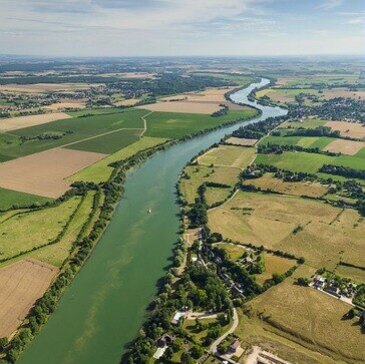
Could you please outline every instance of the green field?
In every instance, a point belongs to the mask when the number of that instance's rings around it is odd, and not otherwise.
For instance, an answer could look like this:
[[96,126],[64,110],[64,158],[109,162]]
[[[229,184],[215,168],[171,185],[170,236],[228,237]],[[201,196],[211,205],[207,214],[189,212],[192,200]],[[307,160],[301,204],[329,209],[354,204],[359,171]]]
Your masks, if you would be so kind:
[[66,113],[70,115],[71,116],[76,117],[85,115],[89,115],[91,114],[96,115],[112,113],[117,113],[122,111],[122,109],[117,107],[108,107],[106,108],[92,108],[84,109],[77,111],[71,111]]
[[320,119],[314,119],[310,118],[312,119],[307,119],[302,122],[298,121],[287,121],[283,123],[278,127],[281,128],[290,128],[295,129],[300,128],[313,129],[320,126],[324,126],[325,125],[327,121]]
[[29,194],[0,188],[0,210],[5,210],[15,206],[19,208],[33,204],[42,204],[48,201],[51,201],[51,199],[44,197]]
[[108,180],[114,168],[108,166],[111,164],[111,163],[124,160],[132,156],[140,151],[153,147],[166,141],[166,139],[161,138],[143,137],[143,138],[132,144],[122,149],[94,164],[82,170],[69,178],[70,182],[81,181],[85,181],[97,183],[104,182]]
[[187,135],[193,134],[203,130],[216,127],[225,123],[241,120],[246,120],[254,117],[258,112],[254,109],[249,109],[245,110],[229,110],[227,114],[219,117],[213,117],[209,115],[199,114],[174,113],[170,112],[154,112],[146,118],[147,120],[147,129],[146,136],[169,138],[181,138]]
[[290,136],[274,136],[270,135],[260,141],[260,145],[274,144],[281,145],[296,145],[307,148],[318,148],[322,150],[324,148],[330,143],[337,139],[328,137],[312,137]]
[[[105,133],[123,128],[143,128],[143,122],[141,118],[147,111],[136,109],[129,109],[122,112],[66,119],[13,131],[10,136],[7,134],[0,134],[0,156],[4,156],[8,158],[14,158],[34,153],[70,143]],[[38,136],[43,137],[49,135],[61,137],[57,139],[52,138],[34,139],[21,143],[21,137],[34,138]]]
[[61,232],[70,216],[75,210],[80,202],[81,197],[77,196],[70,199],[54,207],[42,209],[34,212],[27,212],[16,215],[1,223],[0,248],[0,259],[4,259],[12,257],[18,254],[38,247],[52,241]]
[[71,145],[67,148],[79,150],[96,152],[108,154],[111,154],[135,142],[139,139],[142,129],[125,129],[98,137]]
[[281,169],[289,170],[295,172],[317,173],[320,167],[321,167],[325,164],[330,164],[347,167],[355,169],[363,169],[364,163],[364,159],[356,156],[349,156],[343,155],[336,157],[321,154],[301,152],[285,152],[281,154],[258,154],[255,163],[258,164],[266,164],[273,165]]

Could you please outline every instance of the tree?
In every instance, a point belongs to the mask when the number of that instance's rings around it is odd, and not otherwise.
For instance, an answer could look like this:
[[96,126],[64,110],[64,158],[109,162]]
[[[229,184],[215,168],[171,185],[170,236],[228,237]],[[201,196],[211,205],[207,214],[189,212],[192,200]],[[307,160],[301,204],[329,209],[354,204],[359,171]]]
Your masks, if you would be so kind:
[[190,351],[191,352],[191,356],[195,359],[198,359],[203,355],[204,351],[202,347],[197,345],[196,345],[192,347]]
[[0,351],[3,351],[5,347],[6,347],[8,343],[8,339],[5,337],[1,338],[0,339]]

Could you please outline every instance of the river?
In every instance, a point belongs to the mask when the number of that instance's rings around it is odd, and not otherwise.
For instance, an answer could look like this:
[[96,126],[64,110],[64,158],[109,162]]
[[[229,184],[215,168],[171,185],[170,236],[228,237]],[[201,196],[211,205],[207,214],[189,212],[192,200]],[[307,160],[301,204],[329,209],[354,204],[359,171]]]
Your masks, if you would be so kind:
[[[33,342],[20,358],[19,364],[118,364],[126,344],[135,337],[144,319],[146,307],[156,293],[156,281],[165,274],[164,269],[168,264],[179,226],[178,209],[175,199],[175,185],[184,166],[191,158],[240,126],[260,121],[272,116],[284,115],[286,111],[277,107],[262,106],[246,99],[252,89],[267,85],[269,81],[263,78],[260,83],[256,83],[231,95],[231,100],[254,106],[262,110],[262,115],[249,121],[220,129],[173,146],[156,154],[128,175],[125,185],[125,192],[118,205],[110,223],[87,263],[76,277],[62,298],[55,312]],[[147,209],[153,210],[149,215]]]

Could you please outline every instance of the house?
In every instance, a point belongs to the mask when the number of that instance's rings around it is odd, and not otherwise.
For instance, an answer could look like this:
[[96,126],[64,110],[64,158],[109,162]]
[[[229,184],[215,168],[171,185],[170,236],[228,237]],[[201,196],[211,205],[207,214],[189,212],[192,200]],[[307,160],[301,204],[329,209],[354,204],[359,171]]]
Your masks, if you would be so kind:
[[237,339],[235,339],[231,345],[230,344],[229,350],[231,353],[235,353],[236,351],[240,346],[240,341]]
[[171,321],[172,324],[178,325],[181,319],[184,315],[184,313],[179,311],[176,311]]
[[325,278],[320,276],[321,275],[317,275],[314,277],[313,286],[313,287],[319,289],[323,289],[325,284],[326,280]]
[[336,287],[332,285],[328,285],[328,286],[324,288],[324,291],[337,297],[340,297],[339,293],[339,289]]
[[163,334],[156,342],[157,347],[156,351],[153,356],[154,359],[159,359],[162,357],[169,346],[173,341],[174,339],[173,337],[167,334]]

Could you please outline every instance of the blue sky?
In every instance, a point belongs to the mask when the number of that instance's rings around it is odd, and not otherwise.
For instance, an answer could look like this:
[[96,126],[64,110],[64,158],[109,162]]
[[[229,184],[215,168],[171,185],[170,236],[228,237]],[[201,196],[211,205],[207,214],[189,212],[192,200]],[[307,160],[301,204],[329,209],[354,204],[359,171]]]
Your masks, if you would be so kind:
[[364,54],[365,34],[365,0],[62,0],[0,0],[0,53],[60,56],[117,56],[172,55],[289,55],[312,54]]

